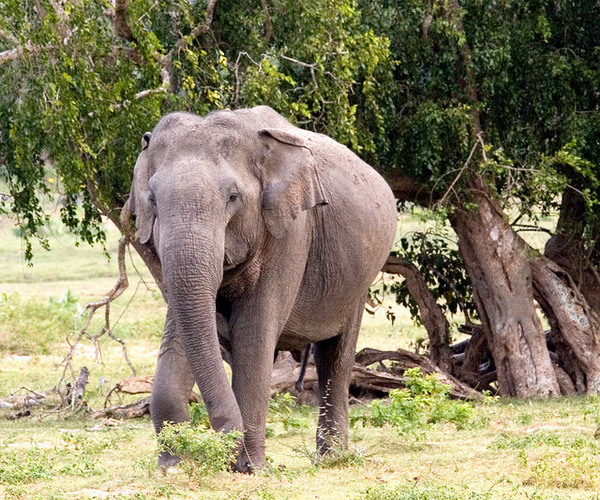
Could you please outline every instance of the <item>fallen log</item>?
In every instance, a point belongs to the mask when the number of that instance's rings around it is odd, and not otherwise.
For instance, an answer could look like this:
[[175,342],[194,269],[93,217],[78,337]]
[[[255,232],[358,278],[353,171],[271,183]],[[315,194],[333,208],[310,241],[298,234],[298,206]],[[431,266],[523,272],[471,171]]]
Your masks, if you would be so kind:
[[[403,373],[408,369],[418,367],[426,375],[435,373],[442,382],[450,387],[450,396],[459,399],[481,399],[482,394],[463,383],[455,377],[444,372],[427,357],[403,350],[391,351],[381,351],[376,349],[366,348],[356,354],[355,363],[353,368],[350,389],[351,394],[358,395],[358,399],[370,399],[384,395],[395,389],[400,389],[404,387],[404,380]],[[295,361],[291,354],[283,352],[279,355],[274,367],[271,382],[271,395],[287,392],[299,398],[303,404],[310,404],[317,401],[316,394],[316,387],[317,376],[315,366],[308,364],[304,379],[305,390],[299,395],[294,387],[302,365]],[[377,368],[369,368],[375,364]]]
[[[31,408],[43,405],[46,400],[47,393],[40,393],[29,388],[23,386],[5,398],[0,399],[0,410],[9,410],[13,412],[5,415],[5,419],[14,420],[31,415]],[[23,392],[25,394],[18,395]]]
[[[365,348],[356,354],[352,377],[351,386],[361,387],[361,383],[365,388],[377,387],[379,391],[389,393],[390,390],[404,387],[404,372],[408,369],[419,367],[423,373],[427,375],[435,373],[442,383],[450,386],[450,396],[459,399],[482,399],[482,394],[459,380],[455,377],[443,371],[428,357],[400,349],[396,351],[382,351],[370,348]],[[366,368],[376,363],[379,368],[375,370]],[[384,361],[389,362],[389,367],[385,365]]]
[[94,411],[90,413],[89,417],[93,419],[104,418],[113,418],[121,420],[136,418],[149,414],[150,402],[150,397],[146,397],[144,398],[129,404],[115,406]]

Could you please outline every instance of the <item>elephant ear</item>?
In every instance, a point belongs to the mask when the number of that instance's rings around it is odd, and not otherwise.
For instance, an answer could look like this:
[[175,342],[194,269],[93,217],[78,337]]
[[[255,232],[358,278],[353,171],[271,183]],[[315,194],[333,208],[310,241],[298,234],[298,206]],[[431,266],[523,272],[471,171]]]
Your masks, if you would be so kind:
[[130,197],[128,202],[131,213],[136,216],[136,226],[139,239],[142,244],[146,243],[151,239],[155,215],[154,209],[151,200],[151,191],[149,187],[150,172],[148,152],[146,151],[150,141],[151,135],[148,131],[142,138],[142,150],[135,165]]
[[282,237],[300,212],[328,203],[318,175],[314,159],[306,141],[297,134],[279,129],[266,129],[259,132],[267,147],[263,165],[262,186],[262,212],[264,221],[270,233],[276,238]]

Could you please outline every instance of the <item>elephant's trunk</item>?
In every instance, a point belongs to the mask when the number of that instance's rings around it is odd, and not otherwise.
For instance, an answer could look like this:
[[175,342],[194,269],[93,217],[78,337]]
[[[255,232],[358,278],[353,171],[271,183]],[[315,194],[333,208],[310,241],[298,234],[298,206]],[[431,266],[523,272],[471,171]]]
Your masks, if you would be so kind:
[[224,233],[216,237],[208,238],[193,227],[185,230],[177,230],[174,236],[163,241],[163,265],[168,294],[169,308],[173,310],[178,333],[182,338],[186,355],[208,411],[212,428],[218,431],[244,430],[240,410],[225,371],[221,357],[216,324],[216,296],[223,274]]

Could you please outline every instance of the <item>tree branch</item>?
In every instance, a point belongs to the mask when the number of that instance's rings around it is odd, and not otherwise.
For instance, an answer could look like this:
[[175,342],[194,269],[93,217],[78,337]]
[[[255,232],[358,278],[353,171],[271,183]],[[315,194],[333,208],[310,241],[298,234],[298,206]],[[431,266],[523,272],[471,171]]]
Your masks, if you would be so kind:
[[129,41],[135,41],[132,30],[127,21],[127,12],[129,0],[115,0],[115,6],[113,22],[115,30],[116,35]]
[[[105,334],[122,345],[124,357],[134,376],[136,375],[136,370],[130,361],[124,341],[114,335],[110,326],[110,303],[117,299],[127,288],[129,284],[126,271],[125,260],[125,251],[129,240],[127,236],[123,236],[119,241],[118,252],[119,278],[115,285],[100,301],[87,304],[85,309],[81,316],[86,315],[83,325],[79,330],[77,337],[69,350],[62,363],[64,367],[61,377],[57,385],[58,389],[66,377],[67,370],[73,371],[71,362],[73,358],[76,348],[81,340],[84,336],[91,340],[95,345],[98,350],[98,339]],[[104,325],[99,333],[95,335],[89,334],[88,329],[95,312],[104,306],[105,310],[105,321]]]
[[403,259],[389,256],[381,271],[392,274],[400,274],[405,278],[408,291],[417,304],[422,321],[428,333],[430,346],[430,358],[445,371],[452,373],[453,364],[449,347],[449,325],[445,317],[427,286],[421,273],[415,265]]
[[273,31],[272,20],[268,9],[267,0],[261,0],[261,4],[265,18],[265,42],[269,42],[272,36]]
[[213,21],[214,11],[217,0],[209,0],[207,7],[207,11],[205,20],[203,24],[194,28],[188,37],[184,37],[179,40],[175,46],[165,58],[165,60],[168,59],[169,66],[172,59],[172,54],[178,52],[187,44],[191,42],[200,35],[208,32]]

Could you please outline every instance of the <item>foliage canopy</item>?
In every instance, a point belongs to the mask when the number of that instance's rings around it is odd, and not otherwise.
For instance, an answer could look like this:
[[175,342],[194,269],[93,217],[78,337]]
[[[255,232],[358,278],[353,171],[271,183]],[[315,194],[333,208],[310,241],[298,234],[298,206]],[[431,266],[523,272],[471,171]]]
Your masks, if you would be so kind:
[[[416,179],[433,200],[443,200],[465,188],[463,172],[477,144],[476,122],[482,129],[488,160],[474,164],[505,203],[516,203],[523,213],[531,214],[534,206],[546,211],[556,207],[557,196],[570,184],[595,204],[599,182],[594,170],[600,159],[600,116],[598,112],[600,31],[595,4],[553,0],[531,2],[467,0],[461,1],[384,0],[373,2],[346,0],[243,2],[174,0],[156,3],[145,0],[116,3],[126,8],[124,19],[109,1],[6,1],[0,7],[0,171],[10,196],[4,196],[4,210],[13,212],[28,239],[37,234],[46,217],[42,202],[51,191],[61,192],[61,217],[87,243],[104,240],[100,216],[120,208],[126,198],[142,132],[151,129],[160,116],[177,108],[204,114],[211,110],[268,104],[299,125],[333,136],[387,172],[397,170]],[[116,28],[119,21],[126,21],[130,34]]]

